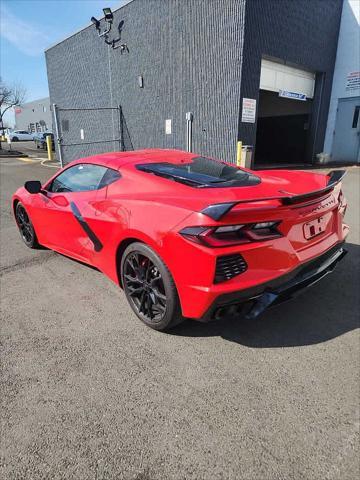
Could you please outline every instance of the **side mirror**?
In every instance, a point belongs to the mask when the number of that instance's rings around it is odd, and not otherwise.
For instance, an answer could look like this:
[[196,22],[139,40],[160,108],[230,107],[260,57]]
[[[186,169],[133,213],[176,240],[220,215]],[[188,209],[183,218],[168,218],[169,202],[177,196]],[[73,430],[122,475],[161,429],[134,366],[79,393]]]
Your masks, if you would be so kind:
[[30,194],[35,194],[40,193],[42,186],[40,181],[36,180],[32,181],[29,181],[25,182],[24,187]]

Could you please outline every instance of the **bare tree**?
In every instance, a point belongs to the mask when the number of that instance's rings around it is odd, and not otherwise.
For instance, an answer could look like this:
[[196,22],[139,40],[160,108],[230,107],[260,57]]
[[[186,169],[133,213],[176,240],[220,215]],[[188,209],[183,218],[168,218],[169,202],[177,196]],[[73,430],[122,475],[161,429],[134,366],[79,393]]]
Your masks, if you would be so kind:
[[[3,122],[4,114],[10,109],[16,106],[20,106],[24,103],[26,96],[26,89],[20,84],[8,85],[3,82],[0,77],[0,132],[3,133]],[[0,143],[0,150],[1,148],[1,140]]]

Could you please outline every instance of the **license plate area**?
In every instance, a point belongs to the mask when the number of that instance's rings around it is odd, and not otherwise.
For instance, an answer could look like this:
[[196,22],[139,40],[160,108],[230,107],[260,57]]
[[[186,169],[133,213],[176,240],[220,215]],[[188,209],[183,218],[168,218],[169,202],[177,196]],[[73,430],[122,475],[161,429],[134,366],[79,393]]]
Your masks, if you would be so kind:
[[320,217],[316,219],[309,222],[305,223],[303,227],[304,235],[305,239],[309,240],[321,234],[325,231],[326,227],[325,217]]

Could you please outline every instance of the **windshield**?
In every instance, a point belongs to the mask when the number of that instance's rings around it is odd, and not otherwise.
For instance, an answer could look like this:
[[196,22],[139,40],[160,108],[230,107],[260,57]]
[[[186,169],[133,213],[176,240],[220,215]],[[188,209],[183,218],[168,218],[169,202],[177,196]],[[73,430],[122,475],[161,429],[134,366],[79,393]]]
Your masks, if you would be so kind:
[[231,187],[255,185],[260,183],[260,178],[250,173],[220,161],[200,156],[192,158],[188,163],[175,164],[167,162],[152,163],[139,165],[136,166],[137,169],[160,176],[195,187],[201,188],[208,187]]

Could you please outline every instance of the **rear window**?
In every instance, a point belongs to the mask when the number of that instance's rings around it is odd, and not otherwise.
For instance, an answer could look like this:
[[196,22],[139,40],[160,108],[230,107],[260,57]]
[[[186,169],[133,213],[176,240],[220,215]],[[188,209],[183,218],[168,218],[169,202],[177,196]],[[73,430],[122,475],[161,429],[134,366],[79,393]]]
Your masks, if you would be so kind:
[[244,171],[234,166],[229,165],[225,163],[205,157],[198,156],[193,158],[188,163],[176,164],[165,162],[142,164],[135,166],[138,170],[166,178],[170,180],[185,184],[193,187],[202,188],[217,187],[215,188],[226,187],[236,187],[256,185],[260,182],[260,178],[253,174]]

